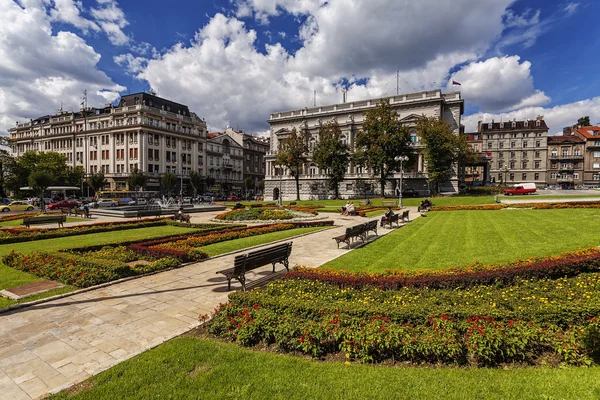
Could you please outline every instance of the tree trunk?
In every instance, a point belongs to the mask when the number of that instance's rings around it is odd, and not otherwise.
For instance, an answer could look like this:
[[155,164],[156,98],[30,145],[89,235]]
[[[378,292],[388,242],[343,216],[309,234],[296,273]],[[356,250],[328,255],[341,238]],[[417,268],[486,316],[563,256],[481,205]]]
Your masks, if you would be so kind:
[[299,181],[299,174],[296,174],[295,181],[296,179],[296,187],[297,195],[296,200],[298,201],[300,200],[299,189],[300,188]]
[[384,199],[385,197],[385,182],[386,184],[385,176],[382,171],[380,178],[380,182],[381,194]]

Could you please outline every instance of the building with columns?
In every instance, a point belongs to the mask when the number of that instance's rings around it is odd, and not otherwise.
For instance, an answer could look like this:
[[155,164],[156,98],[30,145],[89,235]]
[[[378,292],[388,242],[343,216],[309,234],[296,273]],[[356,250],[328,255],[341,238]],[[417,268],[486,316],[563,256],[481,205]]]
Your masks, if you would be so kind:
[[195,170],[206,176],[206,122],[183,105],[145,92],[122,96],[117,106],[107,105],[102,108],[85,108],[78,112],[60,112],[56,115],[48,115],[20,124],[9,130],[12,154],[17,157],[30,150],[55,151],[66,156],[68,164],[72,166],[82,166],[87,175],[103,171],[109,184],[106,189],[117,190],[127,190],[127,178],[136,166],[139,170],[148,174],[147,190],[159,190],[161,175],[170,171],[184,180],[184,186],[190,171]]
[[[288,172],[281,169],[276,165],[275,160],[282,139],[287,138],[293,129],[307,131],[309,135],[309,148],[313,147],[319,139],[318,134],[320,126],[330,120],[336,120],[342,132],[342,139],[354,150],[356,134],[361,130],[365,111],[375,107],[383,98],[372,99],[272,113],[268,121],[270,125],[270,148],[266,157],[265,200],[277,200],[280,196],[284,200],[294,200],[296,196],[295,181]],[[428,195],[427,170],[422,153],[422,148],[415,128],[418,118],[436,116],[441,117],[453,127],[455,134],[459,134],[464,105],[460,92],[442,93],[440,89],[399,95],[387,98],[403,124],[409,127],[417,162],[413,165],[405,165],[403,177],[403,190],[411,188],[424,195]],[[380,195],[378,181],[372,177],[372,172],[350,162],[345,181],[340,184],[340,195],[344,198],[356,198],[371,195]],[[309,159],[300,173],[300,199],[323,199],[329,197],[326,175]],[[384,194],[393,196],[400,179],[400,171],[390,177]],[[454,178],[441,189],[445,191],[458,191],[458,179]]]

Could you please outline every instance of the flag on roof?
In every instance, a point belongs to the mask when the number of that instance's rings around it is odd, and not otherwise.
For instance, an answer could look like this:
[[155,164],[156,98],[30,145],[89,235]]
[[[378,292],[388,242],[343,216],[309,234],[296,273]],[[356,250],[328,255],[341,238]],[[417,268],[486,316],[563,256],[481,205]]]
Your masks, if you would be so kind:
[[452,80],[452,85],[459,85],[459,86],[462,84],[454,80]]

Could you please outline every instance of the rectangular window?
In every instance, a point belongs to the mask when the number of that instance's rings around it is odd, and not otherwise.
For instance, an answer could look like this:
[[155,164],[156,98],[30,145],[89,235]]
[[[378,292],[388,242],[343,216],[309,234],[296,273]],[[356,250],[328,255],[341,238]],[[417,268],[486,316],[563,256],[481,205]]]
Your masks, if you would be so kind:
[[535,157],[538,158],[540,158],[540,152],[538,151],[535,152]]
[[503,148],[503,144],[505,144],[503,142],[499,142],[499,148]]
[[159,161],[159,150],[157,149],[155,150],[154,151],[154,157],[155,161]]
[[514,173],[510,173],[509,179],[512,181],[514,181]]
[[596,158],[600,158],[600,151],[594,151],[593,153],[593,157]]
[[593,180],[596,181],[600,181],[600,174],[593,174]]
[[596,169],[600,168],[600,163],[595,163],[597,162],[593,163],[593,168]]
[[535,169],[539,169],[540,167],[540,163],[539,161],[535,161],[534,165]]
[[535,173],[534,176],[534,180],[537,180],[535,181],[539,180],[539,173]]
[[488,142],[488,149],[491,149],[493,145],[492,142]]
[[510,154],[510,158],[515,158],[516,155],[514,151],[511,151]]
[[[148,158],[149,160],[153,160],[153,151],[152,149],[148,149]],[[151,170],[150,168],[149,171]]]
[[540,147],[540,141],[536,141],[535,146],[536,147]]
[[171,161],[171,154],[168,150],[166,153],[166,161],[169,162]]
[[528,163],[526,162],[522,162],[522,169],[527,169],[527,167]]
[[523,148],[527,148],[528,147],[528,143],[529,142],[525,141],[523,143]]
[[579,174],[578,172],[574,172],[573,177],[575,179],[579,179]]
[[527,152],[525,151],[523,152],[522,153],[522,158],[527,158]]
[[511,169],[515,169],[515,165],[516,165],[515,161],[511,161],[510,163],[510,167]]
[[527,180],[527,174],[526,173],[522,173],[522,180]]
[[516,142],[512,141],[514,142],[511,142],[511,148],[515,148],[516,146]]

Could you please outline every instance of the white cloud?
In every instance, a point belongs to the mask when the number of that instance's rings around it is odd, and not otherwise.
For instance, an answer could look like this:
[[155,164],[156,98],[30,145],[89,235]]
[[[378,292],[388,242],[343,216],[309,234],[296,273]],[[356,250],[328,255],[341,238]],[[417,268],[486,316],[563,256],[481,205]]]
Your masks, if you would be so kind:
[[568,16],[573,15],[576,11],[580,4],[579,3],[571,2],[564,7],[564,11],[567,15]]
[[53,35],[50,19],[42,3],[28,2],[31,6],[24,8],[11,0],[0,0],[0,7],[3,11],[0,15],[0,111],[0,131],[4,131],[13,126],[16,120],[21,121],[57,111],[62,100],[67,108],[78,109],[83,90],[88,89],[88,100],[90,105],[103,105],[109,99],[116,100],[119,91],[126,89],[116,84],[103,72],[96,68],[101,56],[81,38],[74,33],[61,31]]
[[81,2],[77,2],[72,0],[53,0],[54,8],[50,8],[50,16],[53,21],[57,21],[69,23],[83,31],[81,32],[87,33],[90,29],[97,32],[100,31],[100,27],[96,23],[85,18],[79,15],[83,8]]
[[269,17],[278,15],[283,11],[294,15],[309,14],[315,12],[320,7],[328,1],[325,0],[239,0],[235,1],[237,9],[236,12],[236,17],[243,18],[254,15],[256,20],[266,25],[269,21]]
[[534,14],[531,9],[527,9],[523,14],[515,14],[512,10],[508,10],[505,14],[505,20],[504,24],[506,28],[515,27],[519,27],[535,25],[540,22],[540,18],[541,11],[538,9]]
[[548,133],[553,134],[562,132],[562,127],[571,126],[577,123],[578,118],[588,115],[592,123],[596,123],[600,122],[600,97],[559,105],[552,107],[527,107],[517,110],[505,113],[477,113],[464,117],[462,121],[468,133],[476,130],[478,121],[488,122],[492,120],[499,121],[534,119],[539,115],[543,116],[550,129]]
[[114,0],[99,0],[97,1],[101,8],[92,8],[91,14],[107,35],[112,44],[117,45],[124,45],[130,42],[130,38],[121,30],[129,24],[123,12]]
[[115,63],[126,68],[128,73],[133,74],[137,74],[143,71],[146,65],[147,65],[148,59],[141,57],[136,57],[129,53],[127,54],[123,54],[113,57]]
[[542,92],[534,89],[533,78],[531,74],[531,63],[527,61],[520,63],[520,56],[492,57],[484,61],[473,62],[465,66],[453,75],[452,79],[461,83],[461,91],[466,101],[488,111],[500,111],[547,104],[551,99]]

